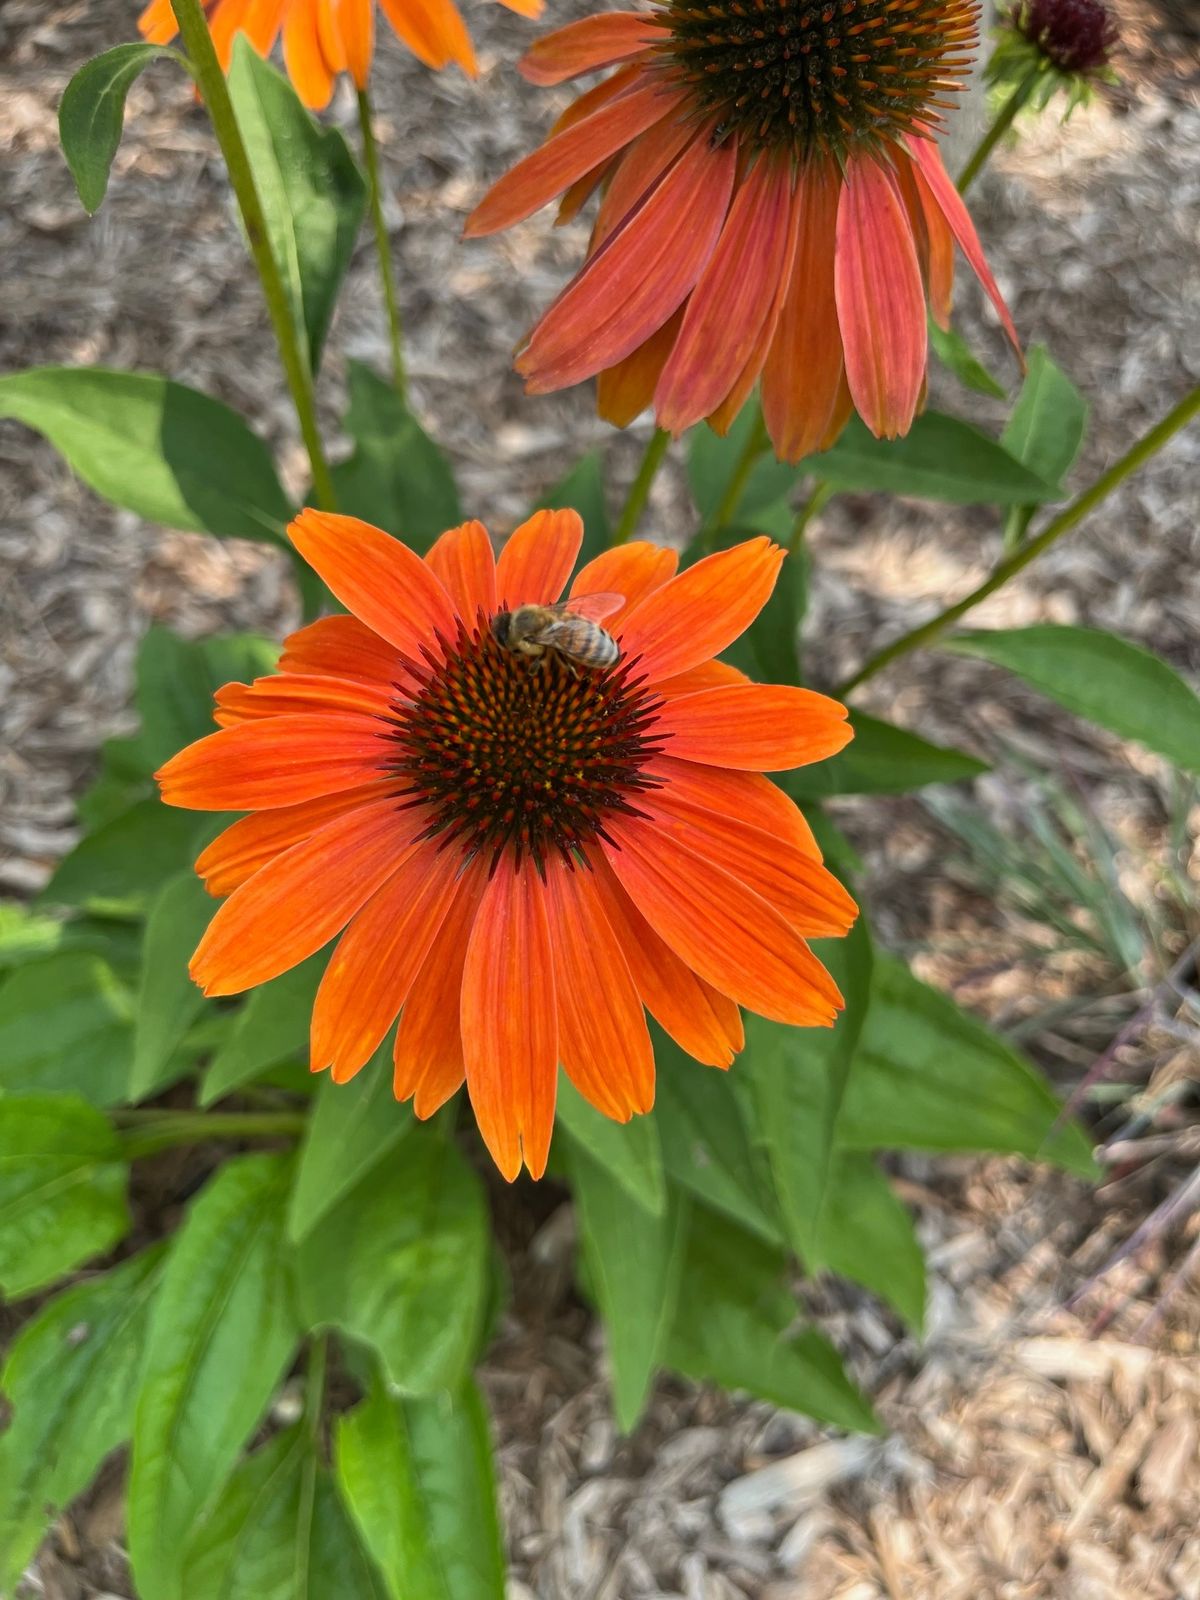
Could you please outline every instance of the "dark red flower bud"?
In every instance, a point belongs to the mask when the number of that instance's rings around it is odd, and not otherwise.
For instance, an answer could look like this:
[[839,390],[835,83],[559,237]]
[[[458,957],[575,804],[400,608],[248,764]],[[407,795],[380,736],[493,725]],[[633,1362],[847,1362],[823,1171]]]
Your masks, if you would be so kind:
[[1025,0],[1013,8],[1012,21],[1015,27],[1060,69],[1066,72],[1086,72],[1105,68],[1117,39],[1117,26],[1104,0]]

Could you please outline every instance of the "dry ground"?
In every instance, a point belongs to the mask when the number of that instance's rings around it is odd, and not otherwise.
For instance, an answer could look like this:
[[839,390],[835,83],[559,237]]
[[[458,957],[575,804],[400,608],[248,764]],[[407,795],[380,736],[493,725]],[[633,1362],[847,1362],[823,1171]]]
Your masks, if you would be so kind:
[[[484,1376],[497,1420],[516,1596],[550,1600],[871,1600],[1199,1598],[1197,1288],[1183,1282],[1158,1323],[1142,1324],[1195,1237],[1184,1228],[1141,1257],[1122,1285],[1132,1297],[1106,1321],[1102,1289],[1072,1312],[1062,1308],[1161,1194],[1117,1183],[1096,1199],[1077,1183],[1008,1163],[905,1160],[896,1168],[929,1249],[933,1281],[929,1340],[918,1350],[864,1296],[823,1284],[814,1299],[895,1431],[881,1446],[828,1439],[805,1421],[668,1382],[634,1440],[614,1439],[598,1340],[567,1285],[570,1214],[558,1210],[526,1241],[514,1314]],[[299,481],[299,455],[255,287],[245,270],[205,123],[171,71],[157,67],[137,85],[109,199],[96,221],[84,218],[58,152],[53,109],[70,73],[90,54],[129,35],[135,0],[0,0],[0,369],[75,360],[165,370],[245,410]],[[1094,404],[1093,430],[1075,481],[1084,482],[1200,377],[1200,117],[1194,7],[1126,0],[1130,72],[1125,87],[1062,127],[1048,118],[1002,155],[976,196],[982,233],[1025,340],[1046,342]],[[376,77],[416,407],[456,460],[468,509],[502,531],[589,444],[604,443],[618,484],[632,469],[637,444],[598,425],[583,391],[527,402],[507,366],[512,345],[579,256],[582,233],[534,220],[496,243],[460,246],[458,226],[484,185],[532,141],[559,100],[525,87],[511,70],[527,27],[497,7],[470,5],[483,70],[478,84],[426,73],[385,43]],[[72,802],[102,736],[124,725],[135,641],[151,620],[198,632],[229,626],[283,631],[296,611],[282,566],[263,550],[163,532],[98,503],[38,439],[0,424],[0,892],[35,891],[72,838]],[[987,611],[979,622],[1086,621],[1148,642],[1194,679],[1200,674],[1197,435],[1193,429]],[[998,544],[990,515],[841,496],[814,527],[813,668],[832,683],[874,646],[978,581]],[[890,716],[994,757],[1008,747],[1085,782],[1106,812],[1151,838],[1163,832],[1162,773],[1135,753],[1081,729],[978,663],[914,658],[874,685],[870,702]],[[997,937],[998,916],[958,894],[940,869],[946,844],[916,801],[847,804],[841,818],[864,853],[877,920],[891,944],[935,951],[932,970],[970,1002],[1003,1013],[1005,998],[938,953],[959,936]],[[75,1519],[64,1519],[29,1586],[52,1600],[131,1593],[119,1550],[120,1484],[114,1477]],[[345,353],[385,365],[371,258],[363,244],[336,326],[323,400],[333,426]],[[658,483],[648,526],[678,535],[693,516],[677,461]],[[1003,369],[1001,342],[965,285],[962,325]],[[1019,805],[1020,787],[1003,775],[978,786],[992,813]],[[988,407],[946,390],[956,410]]]

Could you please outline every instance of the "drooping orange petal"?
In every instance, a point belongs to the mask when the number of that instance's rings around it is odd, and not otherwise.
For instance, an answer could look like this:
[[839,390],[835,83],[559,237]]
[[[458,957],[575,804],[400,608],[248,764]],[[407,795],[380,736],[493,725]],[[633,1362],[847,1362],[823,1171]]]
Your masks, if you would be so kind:
[[693,121],[683,116],[665,117],[632,142],[620,155],[612,181],[600,206],[589,248],[589,255],[595,254],[657,183],[686,147],[697,138],[699,132]]
[[317,6],[309,4],[290,4],[283,22],[283,52],[288,75],[300,98],[310,110],[319,111],[328,106],[338,65],[330,61],[323,48],[318,23]]
[[779,838],[783,847],[792,846],[821,862],[822,854],[810,827],[800,810],[782,789],[760,774],[699,765],[661,754],[647,762],[643,771],[690,804],[723,815],[734,816]]
[[268,56],[279,34],[287,6],[287,0],[225,0],[212,13],[210,31],[217,54],[223,65],[227,67],[232,57],[233,40],[237,33],[244,33],[254,50],[261,56]]
[[245,24],[248,14],[253,8],[254,0],[221,0],[215,8],[210,8],[209,29],[214,48],[223,70],[228,71],[232,57],[233,40],[237,34],[245,31]]
[[[636,349],[673,315],[701,273],[718,237],[732,183],[735,159],[729,144],[713,151],[704,139],[697,137],[645,201],[619,227],[542,317],[516,362],[530,393],[543,393],[578,382],[619,361]],[[680,215],[693,219],[688,227],[679,227]]]
[[544,9],[544,0],[498,0],[508,9],[521,16],[533,19],[539,18]]
[[651,1108],[654,1098],[654,1066],[653,1051],[639,995],[616,932],[606,919],[591,871],[569,870],[560,860],[548,864],[546,883],[546,909],[554,961],[559,1059],[574,1085],[598,1110],[620,1122]]
[[555,217],[555,227],[561,227],[574,220],[613,168],[612,159],[597,165],[568,188],[561,197]]
[[640,79],[642,68],[636,63],[626,67],[622,67],[571,101],[550,126],[544,142],[548,142],[560,133],[590,117],[596,110],[623,94]]
[[773,1020],[803,1026],[830,1025],[843,1002],[836,985],[800,937],[775,908],[728,873],[683,846],[659,828],[643,820],[617,816],[607,823],[616,847],[605,845],[606,856],[621,884],[655,931],[699,975],[743,1006]]
[[496,608],[496,565],[490,538],[484,525],[477,520],[471,520],[440,535],[424,559],[443,584],[460,616],[469,624],[473,623],[480,608],[489,613]]
[[279,665],[280,672],[309,676],[350,678],[376,684],[393,684],[402,670],[396,649],[355,617],[339,614],[321,618],[285,638]]
[[838,209],[835,267],[835,293],[848,382],[856,409],[875,436],[893,438],[906,434],[916,413],[926,366],[927,338],[924,289],[908,216],[894,174],[871,155],[849,157]]
[[309,838],[274,859],[241,886],[218,909],[190,963],[190,973],[207,995],[232,995],[265,982],[298,964],[326,944],[395,870],[413,847],[428,819],[420,808],[402,809],[393,798],[369,803],[325,825]]
[[289,525],[288,534],[298,551],[320,575],[337,598],[366,625],[400,650],[417,657],[423,643],[431,643],[435,630],[449,638],[454,636],[454,611],[449,595],[429,566],[400,541],[358,519],[306,509]]
[[539,210],[596,165],[620,149],[671,111],[679,98],[663,89],[659,82],[647,79],[555,136],[517,164],[495,184],[468,219],[464,232],[466,237],[481,237],[508,227]]
[[966,206],[946,171],[936,144],[930,140],[918,137],[910,137],[905,141],[915,163],[918,182],[924,184],[994,306],[1015,351],[1021,356],[1020,343],[1009,311],[984,255],[975,227]]
[[539,510],[513,532],[501,550],[496,569],[496,587],[499,601],[513,607],[523,604],[553,604],[564,590],[583,541],[583,524],[578,512],[570,508],[559,510]]
[[668,321],[635,350],[613,366],[602,371],[597,375],[596,408],[599,417],[623,429],[652,404],[655,388],[676,341],[687,306],[686,300]]
[[853,737],[845,706],[823,695],[798,687],[767,685],[746,682],[670,699],[655,717],[655,737],[670,734],[666,752],[677,759],[757,772],[787,770],[835,755]]
[[716,246],[691,295],[678,338],[657,384],[654,399],[659,425],[678,435],[717,409],[741,377],[771,309],[789,252],[791,207],[791,162],[764,159],[756,163],[737,189]]
[[737,878],[779,910],[795,930],[804,937],[841,937],[856,920],[858,906],[842,885],[818,860],[735,816],[719,814],[689,804],[668,787],[639,797],[638,806],[681,844]]
[[730,664],[717,660],[710,660],[674,677],[656,682],[654,686],[654,694],[668,698],[699,693],[712,689],[747,683],[749,679],[746,674]]
[[704,1065],[727,1068],[744,1041],[738,1005],[696,975],[657,935],[631,901],[603,857],[597,852],[592,862],[596,892],[600,898],[606,919],[617,937],[644,1005],[679,1046]]
[[608,549],[582,567],[571,586],[570,594],[574,596],[606,591],[622,594],[625,598],[624,607],[610,616],[604,625],[610,630],[618,626],[625,615],[647,595],[660,588],[673,577],[678,565],[677,551],[639,539]]
[[462,1084],[465,1075],[460,1018],[460,1000],[467,945],[487,880],[486,866],[478,857],[463,868],[449,908],[404,1005],[395,1041],[393,1088],[396,1100],[414,1099],[414,1113],[420,1118],[430,1117]]
[[187,809],[248,811],[285,806],[338,792],[386,775],[385,765],[388,753],[384,725],[375,719],[350,713],[286,715],[223,729],[192,744],[169,760],[156,774],[165,803]]
[[483,895],[469,941],[463,977],[460,1014],[468,1090],[483,1139],[502,1174],[511,1182],[518,1174],[523,1159],[535,1179],[544,1173],[553,1127],[558,1049],[554,971],[543,885],[530,861],[518,868],[503,860]]
[[257,679],[251,685],[233,681],[216,690],[214,718],[220,726],[225,727],[285,714],[294,714],[326,710],[359,712],[365,715],[385,715],[395,692],[391,685],[365,682],[353,679],[291,674],[276,674]]
[[418,846],[354,916],[332,955],[319,986],[312,1015],[310,1065],[314,1072],[331,1066],[334,1082],[346,1082],[368,1061],[399,1014],[452,901],[461,861],[457,851],[441,850],[428,841]]
[[157,44],[167,44],[174,38],[178,30],[170,0],[151,0],[138,18],[138,29],[149,42]]
[[624,655],[640,657],[650,683],[680,674],[719,654],[747,629],[769,599],[785,552],[764,535],[700,560],[648,596],[616,626]]
[[476,58],[465,23],[452,0],[379,0],[384,13],[397,35],[419,60],[437,71],[453,61],[471,78],[477,75]]
[[235,822],[206,847],[194,864],[209,893],[218,898],[228,895],[272,859],[306,839],[330,821],[392,792],[384,780],[294,805],[251,814]]
[[518,64],[518,69],[529,82],[545,86],[553,85],[640,54],[662,37],[662,27],[653,16],[643,13],[617,11],[596,14],[567,25],[536,41]]
[[801,167],[796,180],[797,239],[789,285],[763,371],[762,404],[764,420],[777,454],[791,463],[821,447],[839,391],[843,367],[842,343],[837,321],[834,286],[835,240],[840,178],[832,163],[812,160]]
[[336,21],[340,36],[346,66],[359,89],[365,89],[368,81],[374,46],[374,22],[375,0],[337,0]]

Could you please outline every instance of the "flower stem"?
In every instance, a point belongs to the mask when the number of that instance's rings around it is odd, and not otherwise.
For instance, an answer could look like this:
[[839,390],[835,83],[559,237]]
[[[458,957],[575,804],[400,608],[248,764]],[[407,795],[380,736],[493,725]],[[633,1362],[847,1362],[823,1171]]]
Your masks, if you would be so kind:
[[817,481],[808,499],[798,512],[793,523],[788,549],[791,555],[797,555],[803,546],[805,535],[810,524],[820,513],[835,491],[832,485],[826,482]]
[[313,1453],[315,1457],[319,1446],[325,1396],[329,1337],[327,1332],[322,1331],[313,1335],[308,1348],[304,1390],[304,1424],[313,1445]]
[[1000,588],[1100,505],[1119,485],[1155,455],[1179,431],[1200,414],[1200,385],[1192,389],[1166,416],[1041,531],[1002,560],[987,579],[964,598],[879,651],[835,692],[840,698],[901,657],[936,640],[960,618]]
[[672,439],[667,431],[656,427],[647,445],[637,472],[629,490],[610,542],[615,546],[628,541],[634,531],[647,502],[652,484]]
[[318,427],[310,365],[271,246],[264,213],[228,90],[199,0],[170,0],[202,96],[206,105],[242,217],[250,252],[259,276],[310,465],[314,499],[323,510],[336,509],[335,494]]
[[370,102],[366,88],[357,92],[358,113],[368,185],[369,200],[375,236],[377,256],[389,330],[394,388],[402,401],[406,399],[407,384],[404,361],[402,324],[395,288],[395,280],[390,241],[383,211],[377,146]]
[[1031,67],[1027,75],[1018,83],[1001,107],[960,174],[956,185],[964,196],[1030,96],[1043,70],[1040,62]]
[[769,438],[761,414],[756,411],[753,424],[725,490],[712,515],[701,531],[703,537],[707,539],[718,529],[731,523],[737,512],[755,464],[769,444]]
[[113,1111],[111,1121],[123,1139],[125,1158],[130,1160],[178,1145],[200,1143],[220,1139],[243,1139],[261,1137],[300,1136],[305,1130],[309,1120],[304,1112],[211,1112],[131,1109]]

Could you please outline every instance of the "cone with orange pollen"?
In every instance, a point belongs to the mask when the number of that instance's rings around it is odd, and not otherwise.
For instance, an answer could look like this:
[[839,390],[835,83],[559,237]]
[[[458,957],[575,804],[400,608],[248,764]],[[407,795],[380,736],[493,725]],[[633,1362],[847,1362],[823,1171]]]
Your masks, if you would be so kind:
[[[331,98],[334,81],[340,72],[350,72],[359,90],[366,88],[374,49],[376,0],[207,0],[206,8],[214,44],[222,67],[228,71],[235,37],[242,32],[260,55],[268,56],[282,33],[285,66],[298,95],[311,110],[323,109]],[[426,65],[437,70],[455,62],[471,77],[478,72],[471,40],[454,0],[377,0],[380,8],[402,42]],[[141,33],[151,42],[165,44],[175,37],[177,28],[170,0],[150,0],[138,20]],[[543,0],[500,0],[511,9],[531,18],[541,14]]]
[[764,537],[707,558],[677,575],[675,553],[643,542],[612,549],[582,568],[569,593],[583,611],[599,592],[620,657],[603,671],[577,666],[553,649],[536,661],[498,642],[497,614],[559,601],[579,551],[583,529],[574,511],[540,512],[513,534],[496,562],[485,528],[474,521],[443,534],[424,560],[377,528],[306,509],[289,530],[295,546],[352,614],[323,618],[287,639],[277,675],[217,692],[219,731],[180,752],[158,774],[164,799],[177,807],[247,811],[196,862],[210,892],[225,897],[190,964],[208,995],[232,995],[272,979],[339,937],[314,1002],[310,1064],[344,1082],[366,1063],[397,1019],[394,1092],[427,1118],[465,1081],[483,1137],[504,1176],[543,1171],[552,1134],[558,1064],[596,1108],[619,1121],[651,1107],[655,1069],[645,1010],[697,1061],[726,1068],[743,1044],[740,1005],[790,1025],[830,1026],[842,1003],[836,987],[806,939],[844,934],[857,911],[828,869],[798,808],[762,774],[832,756],[851,736],[842,705],[803,688],[758,686],[714,657],[750,625],[772,591],[783,552]]
[[949,322],[956,241],[988,291],[1015,346],[1016,334],[965,207],[947,175],[932,136],[968,68],[977,33],[977,0],[670,0],[651,11],[603,13],[566,26],[535,44],[521,66],[532,82],[552,85],[607,66],[616,71],[573,103],[543,144],[495,185],[467,222],[469,237],[509,228],[560,195],[560,219],[573,217],[595,189],[602,195],[586,263],[537,323],[516,362],[532,393],[547,393],[599,374],[599,412],[621,426],[652,403],[660,425],[676,434],[704,418],[724,432],[760,378],[763,414],[777,455],[793,462],[832,443],[854,408],[877,436],[906,433],[925,394],[927,301],[941,326]]

